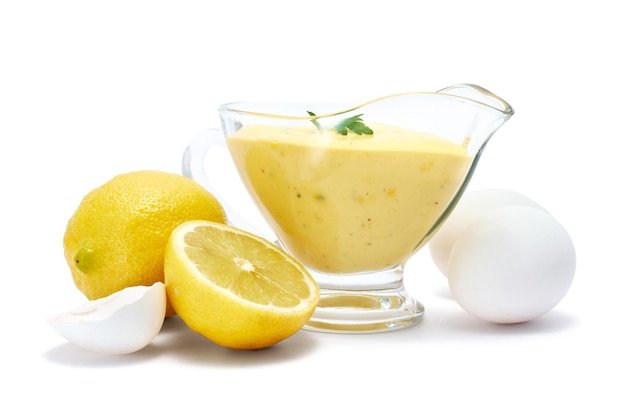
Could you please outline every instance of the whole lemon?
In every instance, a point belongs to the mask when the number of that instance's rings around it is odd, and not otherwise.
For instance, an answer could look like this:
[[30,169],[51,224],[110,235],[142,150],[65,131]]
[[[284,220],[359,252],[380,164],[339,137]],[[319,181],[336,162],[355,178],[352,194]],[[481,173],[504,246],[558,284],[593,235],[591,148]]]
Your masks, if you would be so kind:
[[[227,221],[223,207],[213,195],[196,182],[181,175],[158,171],[137,171],[119,175],[88,193],[68,222],[64,238],[64,253],[76,287],[90,300],[101,298],[130,286],[150,285],[158,281],[164,282],[164,257],[166,245],[173,230],[181,223],[191,220],[205,220],[222,223]],[[168,300],[166,316],[172,316],[175,312]]]

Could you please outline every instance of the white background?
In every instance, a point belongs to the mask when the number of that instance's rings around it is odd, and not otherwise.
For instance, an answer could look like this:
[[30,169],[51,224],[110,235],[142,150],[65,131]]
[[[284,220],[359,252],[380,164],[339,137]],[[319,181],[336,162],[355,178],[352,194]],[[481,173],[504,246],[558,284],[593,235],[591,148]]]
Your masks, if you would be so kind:
[[[36,410],[59,416],[212,416],[301,416],[456,416],[476,413],[486,417],[549,416],[623,417],[626,367],[624,335],[624,168],[624,42],[626,35],[622,10],[612,1],[366,1],[119,1],[1,1],[0,6],[0,126],[2,303],[1,416],[38,416]],[[517,113],[495,134],[482,159],[470,188],[504,187],[529,195],[550,211],[569,230],[578,251],[577,273],[569,293],[554,310],[534,321],[516,326],[494,326],[470,317],[450,298],[445,281],[425,251],[410,262],[407,285],[427,307],[424,323],[397,333],[346,336],[302,331],[271,349],[255,352],[238,352],[220,348],[190,331],[177,319],[168,322],[153,344],[136,354],[119,357],[95,356],[70,345],[47,326],[45,317],[83,303],[63,259],[62,238],[67,221],[85,193],[124,171],[155,169],[179,173],[182,153],[189,140],[202,129],[219,126],[215,109],[220,103],[243,100],[364,100],[402,91],[431,91],[464,81],[481,85],[509,101]]]

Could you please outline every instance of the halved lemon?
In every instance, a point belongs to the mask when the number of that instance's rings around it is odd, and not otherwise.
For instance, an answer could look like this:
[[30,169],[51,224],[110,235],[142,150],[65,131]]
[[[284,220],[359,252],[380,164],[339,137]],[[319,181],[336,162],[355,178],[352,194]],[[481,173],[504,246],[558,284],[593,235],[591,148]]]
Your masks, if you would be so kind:
[[301,329],[311,316],[319,300],[319,287],[310,274],[298,261],[274,244],[260,237],[229,225],[207,221],[188,221],[175,228],[166,246],[164,269],[167,295],[177,313],[189,327],[219,345],[236,349],[259,349],[278,343]]

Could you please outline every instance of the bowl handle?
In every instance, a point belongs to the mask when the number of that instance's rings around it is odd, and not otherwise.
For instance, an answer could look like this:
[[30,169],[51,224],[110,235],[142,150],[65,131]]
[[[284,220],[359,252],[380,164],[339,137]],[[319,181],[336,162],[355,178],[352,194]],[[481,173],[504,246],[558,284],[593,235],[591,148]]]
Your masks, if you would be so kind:
[[223,133],[218,129],[208,129],[199,133],[192,139],[183,153],[182,164],[182,174],[187,177],[195,181],[204,187],[220,201],[226,213],[228,219],[228,223],[239,228],[263,237],[272,241],[276,241],[276,239],[270,232],[263,232],[258,228],[255,227],[241,215],[239,211],[235,210],[215,187],[212,182],[208,180],[205,170],[205,160],[210,150],[216,147],[220,148],[227,149],[227,145]]

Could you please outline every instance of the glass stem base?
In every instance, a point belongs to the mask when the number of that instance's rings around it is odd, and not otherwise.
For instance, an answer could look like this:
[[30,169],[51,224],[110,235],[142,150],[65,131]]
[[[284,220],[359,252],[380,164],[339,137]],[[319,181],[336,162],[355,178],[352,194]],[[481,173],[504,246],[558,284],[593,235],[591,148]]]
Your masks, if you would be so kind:
[[333,276],[312,272],[320,287],[320,300],[316,309],[304,329],[324,332],[347,333],[366,333],[383,332],[402,329],[420,323],[424,312],[423,305],[411,297],[406,291],[403,284],[402,269],[389,270],[391,271],[363,274],[358,274],[353,276]]

